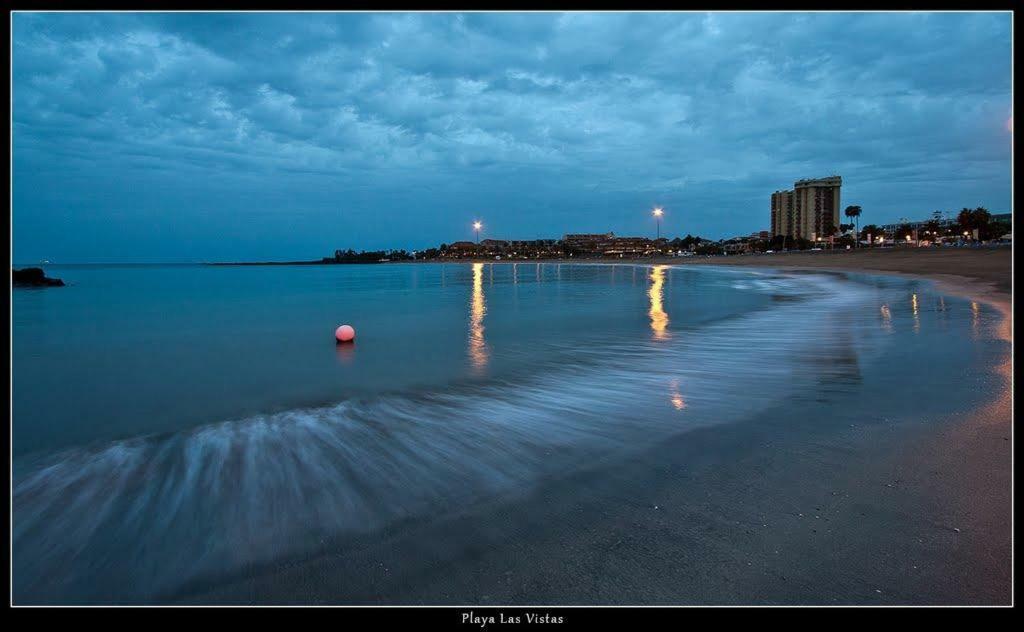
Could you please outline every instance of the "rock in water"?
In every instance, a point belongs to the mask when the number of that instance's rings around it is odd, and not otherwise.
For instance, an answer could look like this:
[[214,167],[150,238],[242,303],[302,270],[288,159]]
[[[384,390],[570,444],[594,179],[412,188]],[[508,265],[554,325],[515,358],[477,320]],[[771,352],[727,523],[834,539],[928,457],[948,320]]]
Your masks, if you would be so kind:
[[12,282],[14,287],[34,287],[65,286],[64,282],[60,279],[46,277],[42,268],[25,268],[20,270],[12,269]]

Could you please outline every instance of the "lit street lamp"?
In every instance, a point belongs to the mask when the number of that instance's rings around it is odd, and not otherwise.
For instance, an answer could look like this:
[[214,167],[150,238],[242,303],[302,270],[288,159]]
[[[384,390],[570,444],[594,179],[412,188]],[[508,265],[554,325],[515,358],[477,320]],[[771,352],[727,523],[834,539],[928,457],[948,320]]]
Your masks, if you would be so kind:
[[479,244],[479,241],[480,231],[482,227],[482,223],[479,221],[475,221],[473,224],[474,232],[475,230],[477,244]]
[[657,238],[660,239],[660,221],[663,214],[663,210],[661,207],[657,207],[651,212],[656,219],[657,225]]

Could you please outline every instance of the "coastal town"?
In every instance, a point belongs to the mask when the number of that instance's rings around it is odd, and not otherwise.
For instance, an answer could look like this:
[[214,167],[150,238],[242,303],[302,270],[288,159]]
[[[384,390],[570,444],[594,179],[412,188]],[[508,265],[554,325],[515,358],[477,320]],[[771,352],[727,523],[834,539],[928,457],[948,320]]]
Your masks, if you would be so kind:
[[611,231],[602,233],[567,233],[559,239],[516,240],[493,238],[479,239],[484,224],[478,219],[471,224],[477,240],[460,240],[417,251],[398,250],[370,251],[336,250],[333,257],[325,257],[320,263],[365,263],[420,260],[456,260],[637,259],[664,257],[723,256],[794,251],[842,250],[895,247],[904,248],[1012,244],[1012,213],[990,213],[986,208],[963,208],[955,213],[937,210],[923,217],[879,224],[871,223],[859,226],[863,210],[860,205],[848,205],[840,212],[842,177],[834,175],[825,178],[796,180],[792,190],[780,190],[771,194],[770,229],[717,240],[692,235],[670,238],[660,236],[664,208],[657,207],[649,212],[657,223],[657,237],[620,236]]

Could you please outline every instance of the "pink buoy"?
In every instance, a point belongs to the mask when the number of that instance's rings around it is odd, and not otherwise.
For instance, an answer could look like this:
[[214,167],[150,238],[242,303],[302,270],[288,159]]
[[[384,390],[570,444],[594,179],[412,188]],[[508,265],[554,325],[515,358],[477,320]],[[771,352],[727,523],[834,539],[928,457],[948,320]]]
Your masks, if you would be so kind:
[[338,327],[335,332],[335,336],[338,342],[350,342],[354,340],[355,334],[355,329],[351,326],[346,324]]

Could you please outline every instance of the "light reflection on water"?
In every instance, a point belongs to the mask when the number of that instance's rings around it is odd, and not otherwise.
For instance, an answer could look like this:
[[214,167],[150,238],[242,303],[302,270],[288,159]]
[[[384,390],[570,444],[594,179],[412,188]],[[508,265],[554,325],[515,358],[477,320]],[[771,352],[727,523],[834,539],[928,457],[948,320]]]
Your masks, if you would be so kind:
[[469,355],[473,368],[479,372],[486,368],[488,357],[488,352],[484,336],[484,320],[486,309],[482,278],[484,264],[475,262],[472,266],[473,279],[470,306],[469,337]]
[[664,308],[664,291],[665,271],[668,266],[662,265],[652,266],[650,275],[651,285],[648,291],[648,295],[650,302],[649,314],[651,322],[654,340],[665,340],[668,336],[667,328],[669,323],[669,318]]
[[883,331],[891,334],[893,330],[892,323],[892,316],[891,311],[887,304],[882,304],[880,307],[882,326]]
[[670,382],[670,400],[674,408],[679,411],[686,409],[686,402],[680,391],[679,382],[678,378],[673,378]]
[[911,301],[912,301],[912,309],[913,319],[914,323],[913,328],[915,334],[920,333],[920,322],[918,302],[918,297],[917,293],[913,293]]

